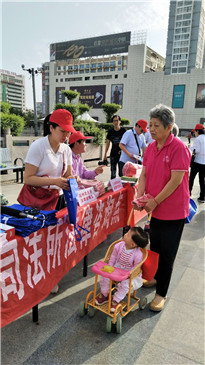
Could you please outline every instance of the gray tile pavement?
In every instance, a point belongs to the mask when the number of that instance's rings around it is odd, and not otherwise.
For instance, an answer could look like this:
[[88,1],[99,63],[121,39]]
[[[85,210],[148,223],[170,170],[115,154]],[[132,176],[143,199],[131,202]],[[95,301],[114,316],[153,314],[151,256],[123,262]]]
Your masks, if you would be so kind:
[[[11,365],[15,364],[32,365],[84,364],[89,365],[100,364],[98,365],[111,364],[142,365],[149,364],[153,365],[204,364],[204,226],[204,204],[198,204],[198,212],[192,222],[185,227],[176,260],[165,309],[160,313],[150,312],[148,305],[142,312],[137,308],[123,319],[122,333],[118,335],[114,333],[106,334],[106,314],[96,311],[94,318],[85,317],[80,318],[78,312],[79,302],[85,299],[88,292],[93,289],[94,276],[90,268],[96,261],[103,257],[109,245],[116,239],[120,238],[122,234],[121,229],[111,235],[100,245],[88,255],[88,277],[82,277],[82,261],[77,265],[61,280],[59,293],[55,295],[49,295],[39,306],[39,325],[33,324],[30,311],[1,330],[1,353],[2,365]],[[17,194],[22,185],[8,182],[2,184],[2,190],[8,198],[10,204],[15,203]],[[138,290],[138,297],[147,296],[149,302],[153,299],[154,290],[142,288]],[[196,180],[193,195],[193,199],[197,200],[199,188]],[[144,222],[140,221],[142,227]]]

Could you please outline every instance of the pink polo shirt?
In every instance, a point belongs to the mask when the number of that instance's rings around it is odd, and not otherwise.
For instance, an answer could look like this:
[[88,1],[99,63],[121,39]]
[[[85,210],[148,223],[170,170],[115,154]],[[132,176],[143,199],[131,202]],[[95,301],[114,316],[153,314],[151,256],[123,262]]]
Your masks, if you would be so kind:
[[189,214],[189,198],[190,200],[188,177],[191,155],[186,145],[172,134],[171,133],[164,145],[158,152],[156,145],[157,145],[156,141],[152,143],[147,147],[143,160],[143,165],[146,169],[146,180],[145,193],[149,193],[154,197],[158,195],[171,178],[171,171],[185,171],[183,179],[181,183],[172,194],[157,206],[152,213],[152,217],[163,220],[174,220],[186,218]]

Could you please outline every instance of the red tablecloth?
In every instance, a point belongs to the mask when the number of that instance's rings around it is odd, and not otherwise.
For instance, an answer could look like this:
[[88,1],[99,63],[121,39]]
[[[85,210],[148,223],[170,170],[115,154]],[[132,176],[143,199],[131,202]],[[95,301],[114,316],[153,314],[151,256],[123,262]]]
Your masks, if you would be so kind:
[[[3,327],[19,317],[48,296],[51,290],[63,277],[72,268],[97,246],[107,238],[107,235],[126,225],[131,207],[134,191],[128,183],[124,188],[116,192],[107,193],[93,202],[85,206],[78,207],[77,223],[91,232],[81,230],[82,238],[80,242],[76,241],[73,231],[73,226],[68,223],[67,209],[63,209],[57,213],[58,221],[57,225],[42,229],[24,238],[16,235],[14,240],[9,241],[5,240],[1,242],[1,276],[0,280],[1,292],[1,326]],[[137,217],[133,217],[131,225],[142,217],[142,212]]]

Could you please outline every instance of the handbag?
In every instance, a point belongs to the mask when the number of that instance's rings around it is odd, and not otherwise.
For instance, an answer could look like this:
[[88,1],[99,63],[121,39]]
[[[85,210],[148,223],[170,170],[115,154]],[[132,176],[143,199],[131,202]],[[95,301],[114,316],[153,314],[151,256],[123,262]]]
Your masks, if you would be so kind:
[[54,189],[38,187],[25,184],[24,184],[21,190],[17,199],[18,202],[22,205],[37,208],[43,210],[47,210],[47,211],[55,209],[58,201],[59,196],[59,192],[58,189]]
[[147,249],[147,251],[148,255],[146,260],[145,261],[142,266],[142,278],[146,280],[151,281],[154,277],[156,273],[158,268],[159,254],[153,251]]
[[[135,138],[136,142],[139,152],[139,156],[141,157],[141,149],[140,149],[138,141],[136,135],[132,129],[133,134]],[[137,159],[137,163],[141,165],[142,165],[142,161],[138,160]]]
[[[38,208],[42,210],[55,210],[59,197],[59,189],[43,188],[39,186],[35,186],[24,184],[21,190],[17,199],[18,202],[22,205],[30,207]],[[66,167],[65,164],[65,157],[63,152],[63,165],[62,172],[61,176],[63,176],[65,172]],[[42,175],[45,176],[49,176],[47,175]]]
[[185,224],[190,223],[190,222],[196,213],[197,211],[197,206],[194,201],[190,198],[189,207],[189,215],[190,216],[186,217],[185,222]]

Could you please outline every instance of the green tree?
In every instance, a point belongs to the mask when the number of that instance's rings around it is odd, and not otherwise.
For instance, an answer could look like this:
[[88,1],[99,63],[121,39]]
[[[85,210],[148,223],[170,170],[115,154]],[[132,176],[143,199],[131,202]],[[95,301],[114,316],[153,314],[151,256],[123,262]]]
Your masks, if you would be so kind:
[[120,108],[121,110],[121,106],[117,104],[111,103],[104,103],[103,105],[102,103],[103,112],[105,113],[106,117],[106,122],[109,123],[111,122],[111,119],[113,115],[117,113]]
[[77,116],[79,115],[79,109],[77,104],[67,104],[59,103],[55,105],[54,110],[61,109],[65,109],[69,111],[72,115],[73,117],[73,121],[75,121]]
[[79,111],[79,115],[81,115],[87,111],[87,112],[92,108],[88,106],[90,105],[86,104],[78,103],[77,106],[78,104]]
[[8,103],[1,101],[0,105],[1,109],[1,112],[4,113],[9,114],[10,112],[11,105]]
[[66,96],[70,103],[75,99],[80,96],[80,93],[76,92],[78,91],[68,90],[62,90],[62,93]]
[[3,131],[4,131],[9,128],[11,129],[11,134],[14,136],[19,136],[23,130],[24,129],[25,121],[21,116],[13,114],[5,113],[1,112],[1,127]]

